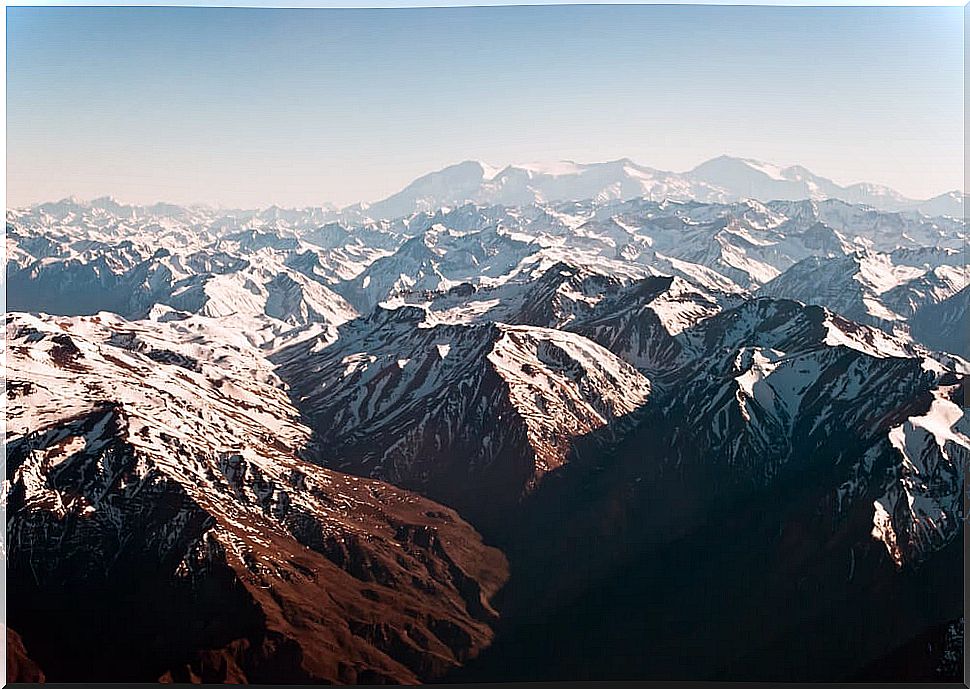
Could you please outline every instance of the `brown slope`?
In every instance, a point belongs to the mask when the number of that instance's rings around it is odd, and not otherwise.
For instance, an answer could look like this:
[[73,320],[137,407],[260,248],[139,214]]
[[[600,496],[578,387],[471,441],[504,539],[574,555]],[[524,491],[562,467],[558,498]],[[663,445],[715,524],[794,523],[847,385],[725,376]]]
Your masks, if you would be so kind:
[[7,661],[6,680],[12,683],[41,683],[45,681],[45,675],[36,663],[30,658],[21,638],[15,630],[7,627],[7,649],[6,653]]
[[[83,319],[14,318],[9,330],[7,482],[9,619],[50,681],[146,681],[412,683],[436,677],[479,653],[491,641],[495,614],[488,601],[508,576],[505,559],[450,509],[377,481],[343,475],[304,462],[293,451],[306,436],[283,392],[260,376],[226,378],[225,365],[192,371],[113,344],[117,332],[140,326]],[[241,351],[238,367],[260,366]]]
[[[252,544],[243,557],[224,549],[221,554],[231,585],[242,588],[247,603],[259,613],[256,632],[234,638],[220,648],[195,651],[189,661],[171,668],[160,677],[164,681],[272,681],[358,683],[414,683],[440,675],[476,655],[492,639],[490,624],[497,618],[487,601],[506,578],[502,555],[481,545],[480,539],[454,513],[380,485],[387,522],[374,529],[369,537],[333,537],[307,548],[293,538],[258,528],[264,543]],[[231,536],[246,540],[245,530],[234,530]],[[401,552],[396,555],[385,551],[388,544]]]

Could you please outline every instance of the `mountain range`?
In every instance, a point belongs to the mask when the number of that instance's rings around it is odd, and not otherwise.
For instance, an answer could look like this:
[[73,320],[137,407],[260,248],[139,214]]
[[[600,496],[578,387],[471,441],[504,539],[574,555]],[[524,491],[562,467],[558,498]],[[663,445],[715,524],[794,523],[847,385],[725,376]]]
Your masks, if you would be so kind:
[[967,230],[959,194],[917,203],[873,185],[838,186],[803,170],[722,157],[679,175],[617,162],[495,168],[468,162],[425,176],[382,202],[346,208],[231,210],[70,199],[7,211],[7,453],[8,669],[24,680],[384,683],[614,679],[813,681],[953,680],[963,668],[963,509],[970,456]]
[[511,165],[501,168],[477,161],[466,161],[423,176],[395,194],[375,203],[351,207],[376,218],[398,217],[419,209],[432,211],[444,206],[459,206],[468,203],[483,205],[518,205],[579,199],[622,200],[639,197],[654,200],[689,200],[724,203],[748,199],[771,200],[838,199],[887,211],[912,210],[926,214],[962,217],[964,197],[959,191],[951,191],[926,200],[909,199],[890,188],[872,183],[860,183],[842,186],[801,166],[784,167],[750,159],[722,155],[681,173],[660,170],[640,165],[629,159],[587,164],[565,162]]

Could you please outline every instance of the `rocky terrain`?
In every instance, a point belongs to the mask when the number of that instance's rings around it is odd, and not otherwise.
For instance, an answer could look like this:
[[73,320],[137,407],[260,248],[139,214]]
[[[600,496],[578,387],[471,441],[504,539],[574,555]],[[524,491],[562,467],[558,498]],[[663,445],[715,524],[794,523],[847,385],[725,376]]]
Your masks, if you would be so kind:
[[342,208],[227,210],[70,199],[7,211],[7,454],[8,674],[19,680],[385,683],[584,679],[824,680],[953,679],[962,665],[964,511],[969,450],[966,228],[959,194],[918,202],[872,185],[841,187],[805,170],[721,157],[687,173],[665,173],[626,162],[495,168],[469,162],[430,174],[383,201]]
[[412,682],[435,677],[478,653],[490,641],[496,614],[488,602],[507,577],[506,561],[451,510],[385,484],[335,473],[298,458],[309,435],[265,364],[246,350],[211,347],[166,325],[135,325],[110,314],[73,318],[13,316],[7,320],[8,500],[9,623],[29,641],[30,657],[51,680],[188,681]]

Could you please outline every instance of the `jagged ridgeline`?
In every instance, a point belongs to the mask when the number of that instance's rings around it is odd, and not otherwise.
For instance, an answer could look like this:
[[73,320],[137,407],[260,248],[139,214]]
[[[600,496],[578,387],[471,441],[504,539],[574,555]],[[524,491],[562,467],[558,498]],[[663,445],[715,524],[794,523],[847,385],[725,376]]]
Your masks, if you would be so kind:
[[666,173],[630,163],[492,168],[471,162],[438,171],[373,206],[236,211],[67,200],[7,211],[7,464],[9,672],[18,680],[392,683],[579,679],[938,680],[958,678],[963,656],[962,540],[970,432],[965,412],[970,341],[961,195],[915,202],[869,184],[843,188],[804,170],[720,157],[686,173]]

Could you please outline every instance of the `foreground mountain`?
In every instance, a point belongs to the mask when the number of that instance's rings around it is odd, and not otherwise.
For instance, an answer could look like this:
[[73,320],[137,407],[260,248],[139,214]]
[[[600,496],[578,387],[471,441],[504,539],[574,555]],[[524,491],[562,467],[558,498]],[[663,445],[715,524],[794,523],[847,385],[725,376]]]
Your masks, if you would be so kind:
[[953,645],[935,644],[919,664],[906,664],[916,640],[934,638],[963,614],[962,548],[964,473],[970,461],[970,427],[961,405],[967,390],[966,363],[936,357],[879,331],[848,322],[821,308],[763,298],[713,316],[676,336],[682,347],[682,388],[656,392],[639,427],[611,450],[569,464],[549,478],[516,518],[521,527],[506,546],[515,574],[505,594],[497,643],[475,663],[451,677],[456,681],[659,678],[780,681],[794,677],[817,681],[876,679],[876,661],[895,657],[893,680],[956,678]]
[[386,484],[337,474],[308,463],[297,456],[309,436],[267,363],[252,351],[183,337],[164,324],[130,323],[108,313],[86,318],[41,318],[19,315],[8,318],[7,475],[9,622],[31,654],[19,667],[41,669],[49,680],[408,683],[435,677],[471,658],[490,642],[496,614],[488,602],[506,577],[506,561],[451,510]]
[[7,637],[6,644],[7,672],[6,677],[11,681],[30,683],[43,683],[46,678],[43,672],[29,656],[18,633],[13,629],[7,627],[6,631]]

